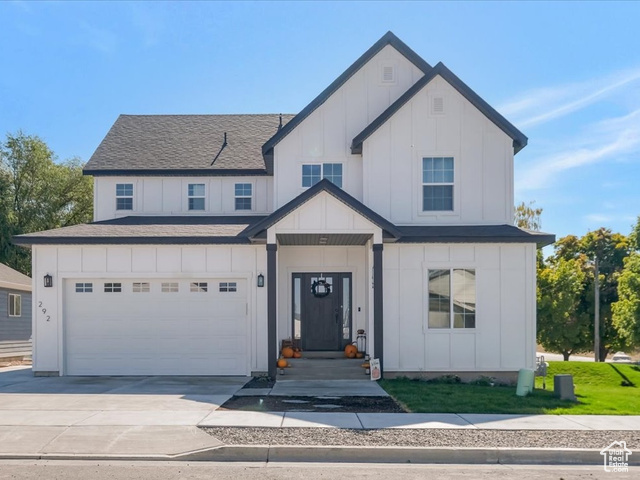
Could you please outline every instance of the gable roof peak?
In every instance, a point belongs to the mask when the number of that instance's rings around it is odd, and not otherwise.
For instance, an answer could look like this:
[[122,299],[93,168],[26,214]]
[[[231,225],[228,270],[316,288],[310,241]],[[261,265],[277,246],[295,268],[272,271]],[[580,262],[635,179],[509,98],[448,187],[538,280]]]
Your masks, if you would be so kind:
[[281,129],[280,129],[263,145],[262,150],[263,155],[268,154],[274,147],[306,118],[320,106],[350,78],[372,58],[386,46],[390,45],[425,74],[431,71],[432,67],[421,57],[392,32],[388,31],[363,54],[335,80]]

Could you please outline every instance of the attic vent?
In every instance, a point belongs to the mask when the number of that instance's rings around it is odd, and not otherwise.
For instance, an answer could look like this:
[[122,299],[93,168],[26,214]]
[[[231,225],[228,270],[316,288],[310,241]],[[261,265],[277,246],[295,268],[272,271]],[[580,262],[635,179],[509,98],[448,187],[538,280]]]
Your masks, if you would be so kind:
[[382,84],[394,84],[396,81],[396,70],[394,65],[381,65],[381,78],[380,80]]
[[432,98],[432,113],[437,114],[444,114],[444,98],[441,96],[436,96]]

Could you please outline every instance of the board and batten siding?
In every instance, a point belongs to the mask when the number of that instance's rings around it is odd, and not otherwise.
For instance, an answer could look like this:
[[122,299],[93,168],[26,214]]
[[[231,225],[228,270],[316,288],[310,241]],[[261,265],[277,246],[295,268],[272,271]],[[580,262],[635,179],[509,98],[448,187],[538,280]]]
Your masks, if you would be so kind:
[[[386,370],[399,372],[496,371],[515,371],[521,368],[533,368],[535,361],[535,304],[536,300],[535,271],[536,246],[532,244],[477,244],[455,245],[439,244],[417,245],[386,245],[384,249],[384,354]],[[476,329],[428,329],[428,288],[427,271],[431,269],[454,269],[458,268],[476,269]]]
[[[94,221],[106,220],[125,216],[156,215],[170,216],[175,215],[263,215],[271,213],[273,178],[265,176],[229,177],[94,177]],[[251,183],[253,188],[252,210],[235,210],[235,183]],[[133,210],[116,210],[116,186],[120,183],[133,183]],[[188,211],[188,184],[205,184],[205,210]]]
[[258,339],[266,339],[266,288],[256,288],[256,278],[259,273],[266,272],[266,250],[264,246],[175,246],[33,246],[33,269],[35,278],[42,278],[47,272],[53,276],[53,288],[45,288],[37,281],[33,292],[35,309],[34,318],[34,372],[64,372],[64,297],[63,287],[66,279],[128,279],[132,280],[209,279],[246,278],[248,286],[249,348],[251,352],[251,370],[256,371],[267,371],[267,343]]
[[[274,210],[284,205],[304,191],[301,184],[301,173],[302,163],[343,163],[343,189],[362,202],[362,176],[363,160],[360,155],[352,155],[350,150],[351,140],[425,74],[391,46],[387,45],[350,78],[321,105],[306,118],[291,132],[277,144],[274,150]],[[380,82],[383,66],[394,66],[396,77],[394,82],[387,84]]]
[[[0,342],[11,341],[27,341],[31,338],[32,324],[31,313],[32,311],[31,292],[10,289],[0,288]],[[10,294],[21,295],[21,316],[17,317],[10,317],[8,301]]]
[[[363,200],[366,205],[397,225],[421,224],[513,224],[513,152],[512,139],[508,136],[440,76],[437,76],[416,94],[364,142],[362,159],[363,169]],[[454,157],[454,210],[450,212],[422,212],[422,157]],[[444,113],[433,113],[432,104],[434,97],[443,97]]]

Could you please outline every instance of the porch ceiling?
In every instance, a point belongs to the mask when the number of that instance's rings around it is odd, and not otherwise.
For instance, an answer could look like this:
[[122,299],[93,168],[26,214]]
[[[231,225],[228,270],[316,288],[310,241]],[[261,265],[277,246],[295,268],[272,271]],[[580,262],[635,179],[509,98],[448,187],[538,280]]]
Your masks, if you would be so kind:
[[277,234],[278,243],[283,246],[314,246],[363,246],[371,238],[372,234],[317,234],[305,233],[303,234]]

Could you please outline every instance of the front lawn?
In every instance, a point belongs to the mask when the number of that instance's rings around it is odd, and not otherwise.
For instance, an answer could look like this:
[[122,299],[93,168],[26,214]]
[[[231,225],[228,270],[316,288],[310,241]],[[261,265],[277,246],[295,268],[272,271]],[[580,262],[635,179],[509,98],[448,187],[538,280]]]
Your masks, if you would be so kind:
[[[640,414],[640,366],[634,365],[581,362],[549,362],[546,390],[542,390],[542,378],[536,378],[536,389],[526,397],[515,396],[516,387],[483,385],[435,383],[405,379],[381,380],[381,386],[409,411],[424,413],[483,413],[538,414],[593,414],[636,415]],[[553,396],[553,378],[555,374],[573,374],[575,390],[578,402],[562,401]]]

